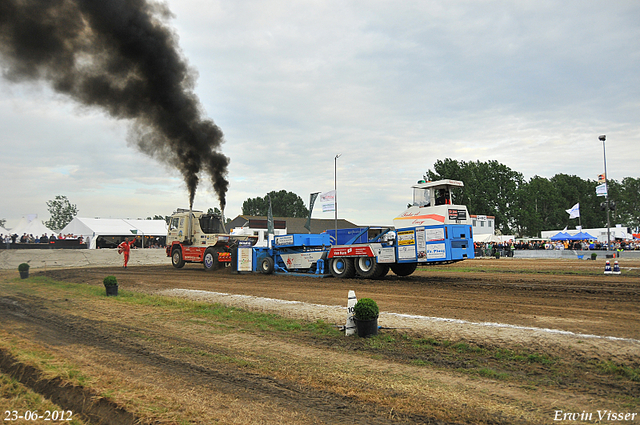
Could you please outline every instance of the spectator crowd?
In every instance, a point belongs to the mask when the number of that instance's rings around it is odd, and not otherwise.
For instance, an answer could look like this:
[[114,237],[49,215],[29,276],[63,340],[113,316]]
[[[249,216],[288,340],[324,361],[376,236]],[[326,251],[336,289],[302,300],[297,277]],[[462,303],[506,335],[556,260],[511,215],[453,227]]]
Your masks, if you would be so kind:
[[[475,253],[476,257],[487,256],[496,256],[496,252],[501,256],[513,257],[514,251],[519,250],[581,250],[588,251],[607,250],[607,243],[602,243],[598,241],[563,241],[535,240],[533,241],[511,241],[499,243],[484,243],[474,242]],[[634,239],[635,240],[611,241],[611,251],[640,250],[640,240]]]
[[53,243],[57,240],[77,240],[80,245],[84,242],[82,236],[76,236],[72,234],[59,234],[56,236],[53,232],[49,237],[46,232],[40,236],[35,236],[32,234],[28,234],[24,233],[20,238],[17,234],[0,234],[0,241],[1,241],[8,245],[17,243],[26,244],[44,244]]

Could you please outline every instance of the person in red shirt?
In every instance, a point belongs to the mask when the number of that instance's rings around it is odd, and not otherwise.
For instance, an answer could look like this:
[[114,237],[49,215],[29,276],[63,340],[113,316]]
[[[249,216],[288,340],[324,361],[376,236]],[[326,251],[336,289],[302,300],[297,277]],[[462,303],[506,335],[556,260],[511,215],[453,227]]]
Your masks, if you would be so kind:
[[127,269],[127,264],[129,259],[131,246],[133,245],[135,241],[131,241],[127,238],[119,245],[118,246],[118,252],[124,254],[124,263],[123,267]]

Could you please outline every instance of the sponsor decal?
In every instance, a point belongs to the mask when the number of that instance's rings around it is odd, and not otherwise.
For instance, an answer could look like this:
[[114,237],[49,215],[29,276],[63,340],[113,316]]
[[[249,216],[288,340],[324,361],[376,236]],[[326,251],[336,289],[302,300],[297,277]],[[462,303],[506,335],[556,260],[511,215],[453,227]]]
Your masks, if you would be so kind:
[[407,246],[399,246],[398,249],[398,259],[401,260],[409,260],[414,259],[416,258],[416,254],[415,245],[411,245]]
[[282,254],[281,256],[288,270],[289,269],[308,269],[316,262],[321,258],[324,253],[323,251],[311,251],[313,252],[308,252],[292,254]]
[[253,258],[252,253],[252,248],[238,248],[238,271],[243,272],[248,272],[252,271],[253,264],[252,263]]
[[294,242],[294,236],[292,235],[286,235],[284,236],[280,236],[275,238],[275,245],[292,245]]
[[413,214],[409,212],[406,212],[393,220],[413,220],[412,224],[418,224],[416,225],[422,224],[429,220],[434,220],[439,222],[444,223],[445,217],[441,215],[437,214],[418,215],[419,213]]
[[430,259],[441,259],[446,258],[446,248],[444,243],[437,243],[433,244],[428,244],[426,248],[427,252],[427,258]]
[[429,228],[431,229],[427,229],[427,240],[428,242],[439,241],[443,241],[445,240],[444,235],[444,228]]
[[398,241],[398,245],[404,246],[407,245],[414,245],[415,243],[415,234],[413,230],[409,230],[407,231],[401,231],[397,232]]
[[372,251],[370,246],[347,246],[345,247],[339,247],[331,248],[328,258],[341,257],[347,257],[354,256],[363,257],[361,256],[373,257],[374,255]]
[[417,253],[417,257],[418,261],[425,261],[427,260],[425,247],[426,243],[425,238],[425,227],[421,227],[416,229],[416,237]]
[[449,220],[465,220],[467,219],[466,210],[465,210],[448,209]]
[[395,263],[395,249],[392,247],[388,247],[384,248],[378,248],[375,250],[376,258],[378,263]]

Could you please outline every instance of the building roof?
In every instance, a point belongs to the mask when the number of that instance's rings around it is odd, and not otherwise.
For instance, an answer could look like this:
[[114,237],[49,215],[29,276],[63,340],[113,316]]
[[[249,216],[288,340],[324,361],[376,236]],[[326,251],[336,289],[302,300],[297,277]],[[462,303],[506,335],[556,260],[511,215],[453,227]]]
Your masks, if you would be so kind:
[[[308,218],[274,217],[274,222],[282,221],[286,223],[286,229],[289,234],[298,233],[309,233],[308,229],[304,227]],[[239,215],[230,222],[225,224],[227,231],[230,231],[237,227],[243,227],[248,226],[250,220],[260,220],[265,223],[263,228],[266,228],[267,216],[259,216]],[[311,228],[310,233],[318,234],[330,229],[335,229],[336,221],[333,219],[311,219]],[[352,228],[360,227],[355,224],[345,219],[337,219],[337,229]]]

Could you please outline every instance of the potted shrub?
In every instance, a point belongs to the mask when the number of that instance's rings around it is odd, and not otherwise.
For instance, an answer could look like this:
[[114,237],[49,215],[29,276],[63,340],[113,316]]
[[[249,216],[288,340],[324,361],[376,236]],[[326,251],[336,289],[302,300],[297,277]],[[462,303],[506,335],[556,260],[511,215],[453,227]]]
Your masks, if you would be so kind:
[[104,278],[103,283],[105,287],[107,296],[117,296],[118,294],[118,285],[117,280],[115,276],[108,276]]
[[354,305],[354,319],[356,326],[358,336],[365,337],[378,334],[378,323],[379,309],[376,302],[369,298],[362,298]]
[[20,263],[18,267],[19,272],[22,279],[25,279],[29,277],[29,269],[30,267],[28,263]]
[[597,253],[591,253],[591,260],[596,260],[597,256]]

